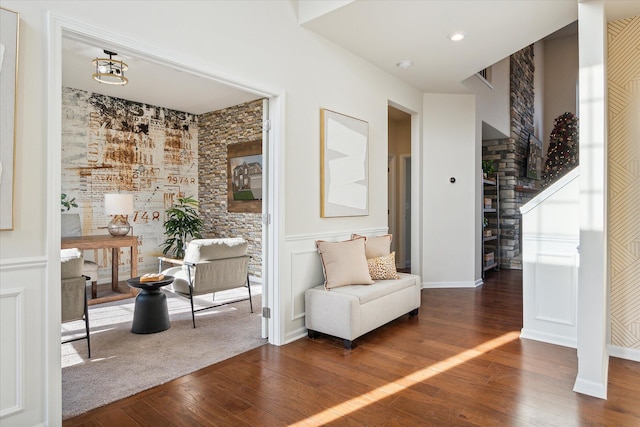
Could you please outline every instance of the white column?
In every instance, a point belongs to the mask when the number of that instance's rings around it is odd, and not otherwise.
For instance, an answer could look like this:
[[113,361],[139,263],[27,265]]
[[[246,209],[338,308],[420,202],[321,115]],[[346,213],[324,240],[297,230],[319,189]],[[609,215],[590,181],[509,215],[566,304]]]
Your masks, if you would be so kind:
[[608,361],[607,342],[608,308],[608,261],[606,233],[606,81],[605,63],[606,55],[606,17],[603,0],[578,3],[579,27],[579,79],[580,109],[578,113],[579,121],[581,182],[580,191],[580,263],[578,289],[578,320],[577,324],[578,372],[573,391],[605,399],[607,395]]

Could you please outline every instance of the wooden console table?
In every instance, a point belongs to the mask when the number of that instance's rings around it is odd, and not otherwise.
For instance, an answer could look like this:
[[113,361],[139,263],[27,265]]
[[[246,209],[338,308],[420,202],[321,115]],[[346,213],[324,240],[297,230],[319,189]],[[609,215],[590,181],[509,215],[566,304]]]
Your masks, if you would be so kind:
[[93,235],[70,237],[63,237],[61,240],[61,249],[76,248],[80,250],[103,249],[112,248],[112,276],[111,280],[112,290],[119,294],[89,300],[89,305],[128,298],[136,296],[137,292],[132,288],[127,287],[125,292],[121,291],[118,285],[119,252],[120,248],[125,247],[131,248],[131,277],[137,277],[137,263],[138,255],[137,242],[137,237],[132,235],[121,236],[115,237],[108,234],[104,235]]

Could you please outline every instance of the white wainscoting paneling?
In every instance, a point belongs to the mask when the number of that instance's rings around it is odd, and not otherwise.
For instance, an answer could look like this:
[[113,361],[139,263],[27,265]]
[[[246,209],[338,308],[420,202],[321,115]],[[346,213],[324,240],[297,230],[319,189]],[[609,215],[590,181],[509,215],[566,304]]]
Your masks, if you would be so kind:
[[2,380],[0,384],[0,419],[24,410],[24,377],[23,373],[24,365],[24,320],[25,316],[24,309],[24,288],[0,289],[0,341],[2,345],[0,364],[0,376]]
[[352,233],[369,236],[387,234],[387,228],[377,228],[375,229],[355,229],[347,232],[327,233],[288,236],[285,240],[281,267],[281,293],[283,299],[280,303],[287,313],[284,326],[285,334],[285,342],[291,342],[306,336],[304,299],[304,295],[306,290],[323,283],[324,279],[321,262],[316,246],[316,240],[339,241],[350,239]]
[[310,288],[324,282],[322,267],[317,250],[307,250],[305,251],[291,251],[291,269],[292,267],[291,277],[297,279],[292,282],[290,298],[292,302],[291,321],[305,317],[305,291]]
[[523,237],[523,326],[520,337],[575,348],[577,347],[577,289],[579,256],[577,251],[578,241],[571,239],[562,239],[555,236],[524,236]]
[[534,288],[535,310],[534,315],[537,320],[561,324],[576,327],[576,310],[577,266],[577,253],[545,253],[537,252],[534,270]]
[[46,381],[46,347],[47,337],[45,317],[46,273],[47,260],[44,256],[0,260],[0,343],[0,376],[2,380],[0,386],[0,425],[38,425],[44,422],[44,417]]

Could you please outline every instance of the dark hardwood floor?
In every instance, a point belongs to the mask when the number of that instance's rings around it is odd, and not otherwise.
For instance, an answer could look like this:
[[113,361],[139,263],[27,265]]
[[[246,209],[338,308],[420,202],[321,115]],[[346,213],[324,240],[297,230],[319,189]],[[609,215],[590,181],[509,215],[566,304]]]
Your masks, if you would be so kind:
[[314,340],[306,338],[281,347],[267,345],[120,401],[65,421],[63,426],[280,426],[284,425],[425,426],[640,426],[640,363],[610,358],[608,401],[573,393],[577,364],[576,350],[518,338],[522,320],[521,272],[515,271],[489,272],[484,285],[476,289],[439,289],[422,291],[422,304],[419,316],[412,318],[405,316],[356,340],[357,347],[350,351],[342,349],[342,340],[324,336]]

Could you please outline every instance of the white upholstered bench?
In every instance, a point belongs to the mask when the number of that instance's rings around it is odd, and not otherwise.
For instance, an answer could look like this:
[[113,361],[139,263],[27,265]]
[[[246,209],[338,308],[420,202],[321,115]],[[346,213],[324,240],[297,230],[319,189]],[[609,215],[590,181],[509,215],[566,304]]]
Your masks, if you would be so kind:
[[369,285],[349,285],[326,290],[322,284],[305,291],[306,326],[309,338],[315,338],[318,333],[323,333],[344,339],[344,345],[345,349],[351,349],[355,339],[405,314],[416,316],[421,303],[421,285],[419,276],[405,273],[398,273],[399,279],[379,280]]

